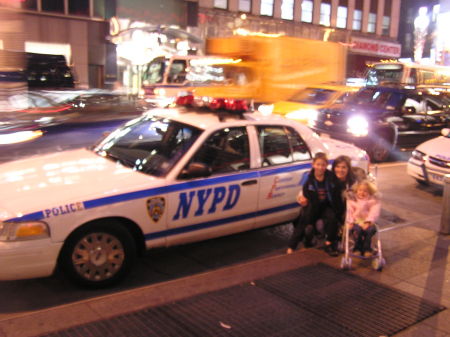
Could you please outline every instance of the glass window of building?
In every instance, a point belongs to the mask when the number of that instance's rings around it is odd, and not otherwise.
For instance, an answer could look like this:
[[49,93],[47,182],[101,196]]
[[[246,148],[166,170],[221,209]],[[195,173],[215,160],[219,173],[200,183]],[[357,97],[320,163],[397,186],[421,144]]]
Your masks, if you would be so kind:
[[355,9],[353,15],[353,22],[352,29],[355,30],[361,30],[362,26],[362,0],[355,0]]
[[89,0],[69,0],[69,14],[72,15],[85,16],[89,16]]
[[105,0],[94,0],[93,8],[94,14],[93,12],[94,17],[98,17],[105,18],[106,16],[105,4]]
[[384,9],[384,14],[382,22],[382,35],[389,35],[390,25],[390,20],[392,4],[392,0],[385,0]]
[[64,1],[62,0],[42,0],[42,11],[47,11],[51,12],[64,13]]
[[239,0],[239,11],[244,12],[250,12],[251,10],[251,0]]
[[368,22],[367,31],[370,33],[375,33],[376,29],[377,13],[378,0],[371,0],[370,6],[370,10],[368,18]]
[[307,22],[311,23],[312,22],[313,14],[313,1],[311,0],[303,0],[301,6],[301,21],[303,22]]
[[261,0],[261,9],[260,14],[262,15],[273,16],[273,12],[274,0]]
[[226,0],[214,0],[214,6],[215,8],[226,9],[228,8],[228,1]]
[[330,26],[331,6],[331,2],[330,4],[329,0],[323,0],[320,6],[320,25],[329,26]]
[[37,0],[23,0],[25,1],[21,1],[21,7],[22,9],[33,10],[37,10]]
[[282,1],[281,10],[281,18],[284,19],[289,20],[293,20],[294,12],[294,0],[284,0]]
[[344,28],[344,30],[347,26],[347,25],[348,5],[347,0],[340,0],[339,3],[337,11],[337,18],[336,27],[339,28]]

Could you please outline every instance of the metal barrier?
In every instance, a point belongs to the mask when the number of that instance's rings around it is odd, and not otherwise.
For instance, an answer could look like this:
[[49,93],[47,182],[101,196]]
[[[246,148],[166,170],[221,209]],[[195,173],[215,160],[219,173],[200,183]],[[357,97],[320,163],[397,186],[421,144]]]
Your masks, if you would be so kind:
[[444,181],[443,202],[443,210],[441,220],[440,234],[450,234],[450,174],[448,174],[444,176]]

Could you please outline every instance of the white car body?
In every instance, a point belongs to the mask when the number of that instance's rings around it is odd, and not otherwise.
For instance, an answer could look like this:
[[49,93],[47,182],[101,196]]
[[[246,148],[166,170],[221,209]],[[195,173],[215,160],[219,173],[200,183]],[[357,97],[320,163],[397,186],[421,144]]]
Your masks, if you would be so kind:
[[[29,158],[0,165],[0,281],[50,276],[55,269],[63,246],[74,231],[102,219],[117,219],[125,222],[136,229],[146,249],[169,246],[207,239],[280,223],[292,221],[298,215],[299,209],[295,199],[305,175],[311,168],[312,159],[301,160],[277,165],[275,157],[271,166],[263,166],[257,136],[256,125],[285,126],[297,131],[309,148],[312,157],[316,152],[325,152],[331,160],[341,154],[351,156],[353,165],[368,170],[368,154],[352,145],[329,139],[322,139],[304,125],[278,117],[266,117],[255,114],[246,114],[244,118],[232,118],[222,121],[212,113],[199,114],[176,109],[154,109],[152,116],[162,116],[202,129],[201,134],[165,176],[159,177],[149,175],[106,158],[88,149],[80,149]],[[243,126],[247,129],[250,151],[249,169],[229,173],[212,175],[208,177],[183,180],[178,177],[193,155],[214,132],[236,126]],[[5,238],[5,223],[42,223],[48,226],[48,236],[18,240]]]
[[407,170],[408,174],[420,182],[429,183],[442,186],[444,183],[444,177],[446,174],[450,174],[450,129],[442,129],[442,135],[427,141],[417,146],[407,164]]

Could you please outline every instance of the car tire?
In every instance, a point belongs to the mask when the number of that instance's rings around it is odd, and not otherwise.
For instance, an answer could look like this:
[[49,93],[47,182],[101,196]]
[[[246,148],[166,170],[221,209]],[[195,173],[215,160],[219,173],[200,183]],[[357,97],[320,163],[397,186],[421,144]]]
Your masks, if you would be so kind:
[[371,161],[377,163],[387,161],[390,156],[393,146],[392,142],[385,136],[381,135],[380,136],[376,135],[374,140],[372,142],[370,147],[369,154]]
[[415,178],[417,179],[415,179],[418,184],[424,186],[428,186],[429,184],[427,181],[419,179]]
[[107,221],[99,221],[83,227],[73,233],[66,241],[63,247],[59,260],[59,264],[64,273],[71,280],[80,285],[95,288],[100,288],[110,286],[117,283],[124,278],[131,268],[136,258],[136,246],[132,236],[128,230],[117,221],[113,220]]

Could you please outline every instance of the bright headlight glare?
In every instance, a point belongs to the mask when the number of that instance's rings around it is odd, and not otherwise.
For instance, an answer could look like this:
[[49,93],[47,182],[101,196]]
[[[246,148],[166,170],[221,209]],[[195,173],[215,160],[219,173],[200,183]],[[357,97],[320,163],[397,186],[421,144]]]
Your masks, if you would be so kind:
[[274,108],[273,104],[263,104],[258,107],[258,111],[263,115],[265,116],[273,114],[272,113]]
[[369,124],[366,118],[362,116],[354,116],[350,118],[349,118],[347,122],[347,131],[355,136],[360,137],[366,136],[368,133]]
[[39,239],[46,238],[50,236],[48,225],[46,223],[37,221],[31,221],[29,222],[12,222],[0,223],[0,241],[21,241]]

